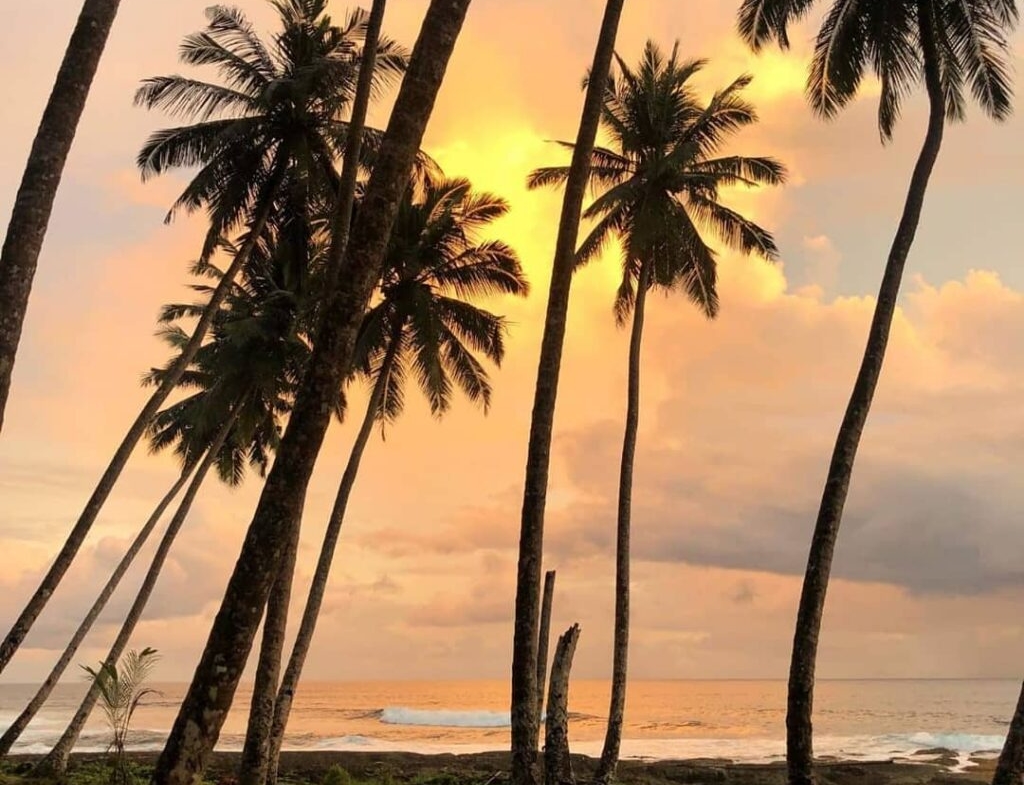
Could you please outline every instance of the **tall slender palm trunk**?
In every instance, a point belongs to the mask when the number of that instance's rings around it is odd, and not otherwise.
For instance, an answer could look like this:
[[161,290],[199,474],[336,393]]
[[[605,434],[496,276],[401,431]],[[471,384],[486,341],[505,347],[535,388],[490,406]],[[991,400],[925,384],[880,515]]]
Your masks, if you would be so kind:
[[138,415],[120,444],[60,551],[35,592],[0,645],[0,674],[10,661],[69,568],[134,450],[152,419],[174,389],[199,350],[216,313],[228,294],[236,276],[248,259],[265,227],[273,207],[273,198],[285,174],[287,161],[282,158],[277,162],[247,236],[232,262],[218,283],[197,323],[189,340],[172,366]]
[[395,331],[381,367],[341,480],[326,529],[322,546],[295,642],[277,695],[270,741],[270,763],[267,784],[276,785],[279,757],[294,697],[313,638],[348,505],[364,452],[370,438],[376,418],[400,345],[401,325]]
[[192,785],[201,772],[217,740],[231,704],[292,529],[299,526],[309,480],[327,429],[336,392],[351,365],[357,333],[371,295],[380,275],[391,231],[439,89],[471,0],[431,0],[391,115],[376,164],[370,176],[358,219],[353,224],[343,271],[336,289],[329,294],[317,335],[309,369],[297,395],[293,411],[199,663],[152,779],[155,785]]
[[13,369],[38,260],[65,164],[112,26],[121,0],[85,0],[67,48],[33,142],[17,195],[0,256],[0,431],[2,429]]
[[991,785],[1020,785],[1024,771],[1024,685],[1022,685],[1017,704],[1008,731],[1007,736],[996,766]]
[[914,169],[902,216],[887,261],[862,363],[835,444],[811,543],[799,606],[788,682],[787,729],[787,764],[790,785],[811,785],[813,778],[812,708],[817,648],[833,555],[858,447],[882,367],[905,264],[918,226],[928,182],[941,147],[945,118],[945,105],[934,35],[934,9],[930,0],[920,0],[919,8],[926,88],[931,106],[925,141]]
[[[140,589],[104,662],[105,667],[115,667],[128,644],[150,598],[166,559],[200,489],[241,412],[243,404],[237,403],[231,415],[223,424],[199,465],[174,515],[168,525],[153,557]],[[74,716],[55,746],[36,768],[38,773],[55,773],[63,775],[66,770],[70,755],[84,727],[100,696],[100,683],[94,680]]]
[[630,606],[630,571],[631,503],[635,453],[638,434],[640,403],[640,367],[646,298],[651,278],[651,263],[644,261],[641,268],[634,307],[628,362],[627,407],[620,470],[617,523],[615,603],[613,666],[610,705],[606,735],[596,778],[599,783],[608,783],[614,778],[619,757],[626,696]]
[[281,665],[287,630],[287,623],[299,541],[299,527],[293,527],[291,539],[288,544],[268,602],[261,642],[239,772],[239,785],[263,785],[267,782],[272,728],[281,674]]
[[359,174],[367,112],[373,91],[373,76],[376,66],[376,57],[387,0],[372,0],[365,33],[359,72],[346,141],[344,158],[338,188],[338,200],[331,228],[332,240],[328,256],[328,275],[325,286],[328,292],[333,292],[339,284],[341,269],[347,250],[356,198],[357,183]]
[[602,103],[624,0],[607,0],[562,203],[538,368],[527,455],[518,557],[511,687],[511,741],[513,785],[537,785],[537,665],[544,521],[554,415],[581,211],[590,171],[590,162],[602,108]]
[[[279,678],[299,533],[296,525],[283,569],[279,573],[268,607],[240,772],[241,785],[263,785],[268,781],[277,783],[277,762],[281,741],[277,736]],[[366,118],[371,97],[377,52],[387,0],[373,0],[366,28],[359,72],[346,141],[346,148],[338,188],[338,201],[331,226],[332,242],[327,263],[326,291],[332,291],[337,287],[350,233]]]
[[57,662],[26,707],[0,738],[0,757],[6,756],[14,744],[47,700],[94,623],[119,585],[121,580],[157,525],[163,513],[187,482],[194,465],[188,465],[182,472],[177,480],[158,504],[113,572],[94,603],[77,629]]

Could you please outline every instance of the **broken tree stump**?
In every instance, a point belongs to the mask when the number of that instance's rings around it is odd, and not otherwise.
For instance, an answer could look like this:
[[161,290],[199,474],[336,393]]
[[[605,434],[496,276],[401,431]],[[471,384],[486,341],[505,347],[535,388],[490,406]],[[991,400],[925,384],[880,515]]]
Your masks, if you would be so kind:
[[571,763],[568,736],[568,694],[571,666],[580,631],[579,624],[574,624],[559,638],[551,670],[547,707],[545,746],[545,785],[576,785]]

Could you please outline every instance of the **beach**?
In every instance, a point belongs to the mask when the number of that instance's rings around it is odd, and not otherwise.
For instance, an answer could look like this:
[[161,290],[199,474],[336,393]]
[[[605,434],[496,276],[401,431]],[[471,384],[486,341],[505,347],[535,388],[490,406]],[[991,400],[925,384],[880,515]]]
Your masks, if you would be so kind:
[[[314,774],[335,762],[364,771],[380,766],[415,776],[426,768],[453,767],[476,783],[501,770],[509,742],[508,683],[500,680],[474,681],[309,682],[299,690],[284,746],[288,763]],[[815,710],[815,751],[818,758],[863,766],[883,781],[924,777],[922,764],[940,763],[949,772],[986,772],[1000,749],[1019,685],[1014,680],[821,680]],[[754,770],[770,780],[784,759],[785,683],[781,681],[635,681],[630,687],[622,754],[626,768],[653,766],[658,778],[670,780],[671,761],[718,761],[711,768],[735,773],[744,783]],[[574,754],[599,756],[604,733],[609,686],[608,681],[579,679],[570,689],[570,740]],[[186,685],[154,683],[160,694],[147,697],[135,718],[128,748],[144,758],[160,752]],[[61,732],[83,691],[81,682],[62,685],[13,750],[17,756],[45,754]],[[241,747],[252,688],[242,685],[218,743],[218,765],[229,771],[231,758]],[[4,685],[0,687],[0,726],[11,720],[31,691],[31,686]],[[103,752],[110,738],[97,712],[76,748],[82,755]]]
[[[323,783],[330,769],[341,766],[355,783],[379,783],[385,785],[492,785],[508,782],[509,758],[508,752],[427,755],[395,752],[292,751],[281,754],[280,780],[295,783]],[[966,768],[957,768],[957,756],[951,751],[929,750],[911,760],[871,761],[820,761],[816,773],[820,782],[830,785],[954,785],[966,782],[989,782],[994,761],[979,758]],[[644,761],[626,760],[619,765],[617,781],[626,785],[786,785],[785,768],[783,763],[745,764],[716,759]],[[240,754],[220,752],[213,756],[204,780],[219,785],[233,785]],[[73,755],[68,780],[69,785],[91,782],[104,764],[100,753]],[[15,785],[30,771],[38,756],[13,756],[0,771],[0,783]],[[586,756],[573,755],[573,769],[580,783],[589,781],[597,760]],[[131,753],[138,777],[143,778],[156,760],[156,753]]]

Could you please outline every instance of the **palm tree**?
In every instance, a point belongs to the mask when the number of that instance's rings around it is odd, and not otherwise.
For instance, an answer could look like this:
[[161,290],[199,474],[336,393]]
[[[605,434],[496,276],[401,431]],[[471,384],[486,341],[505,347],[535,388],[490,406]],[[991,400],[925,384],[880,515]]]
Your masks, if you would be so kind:
[[607,0],[593,61],[563,200],[555,248],[540,354],[528,445],[518,556],[511,686],[511,744],[513,785],[537,785],[538,702],[537,673],[540,616],[544,518],[555,406],[580,218],[594,144],[601,114],[604,83],[609,72],[624,0]]
[[1006,738],[993,775],[992,785],[1015,785],[1021,782],[1022,772],[1024,768],[1024,687],[1023,685],[1008,729]]
[[[198,352],[199,368],[185,372],[178,386],[209,388],[214,384],[213,370],[222,378],[221,383],[243,394],[255,379],[272,380],[281,375],[280,385],[293,385],[309,350],[291,326],[299,323],[295,305],[302,296],[305,276],[295,269],[297,260],[290,243],[308,240],[303,236],[295,239],[295,227],[301,228],[301,220],[288,220],[276,234],[276,248],[261,242],[253,255],[253,268],[242,285],[236,284],[215,320],[215,341]],[[5,756],[49,697],[80,646],[171,502],[185,485],[204,455],[214,434],[207,434],[199,446],[183,432],[184,422],[199,422],[196,418],[208,404],[205,396],[194,396],[159,414],[154,422],[162,426],[151,434],[151,448],[161,450],[178,440],[182,471],[136,536],[51,671],[22,712],[0,737],[0,756]],[[265,470],[273,423],[262,422],[259,428],[249,427],[253,441],[249,458]],[[165,325],[183,317],[196,318],[206,305],[166,305],[160,319]],[[236,449],[223,451],[222,460],[232,459],[232,464],[221,466],[221,475],[241,479],[242,461]],[[168,343],[180,352],[188,341],[188,334],[178,326],[163,331]],[[210,264],[199,261],[194,270],[205,277],[222,278],[222,273]],[[150,374],[144,381],[153,386],[167,369]],[[285,413],[286,400],[282,398],[276,403],[278,415]],[[225,368],[226,357],[237,357],[236,368]],[[195,286],[200,292],[209,295],[215,290],[208,286]],[[178,422],[176,430],[166,426]]]
[[[389,237],[437,95],[469,5],[469,0],[431,0],[365,191],[359,215],[353,224],[345,255],[344,273],[327,293],[308,371],[301,385],[275,461],[269,475],[199,663],[153,775],[154,785],[190,785],[202,770],[228,712],[258,626],[289,540],[296,534],[310,477],[328,426],[331,404],[353,362],[357,334],[371,294],[380,278]],[[338,234],[334,235],[328,263],[338,258]]]
[[[308,319],[308,256],[315,251],[301,215],[292,213],[272,229],[270,241],[257,244],[241,282],[235,282],[214,323],[213,339],[203,346],[178,386],[196,391],[159,413],[150,426],[150,442],[153,452],[172,447],[184,466],[196,472],[153,557],[149,570],[106,661],[116,664],[144,611],[168,553],[210,468],[215,468],[221,480],[233,487],[242,484],[248,465],[263,477],[279,440],[280,421],[290,409],[291,397],[310,355],[304,329]],[[100,695],[95,688],[89,691],[65,732],[43,764],[48,770],[64,773],[69,755]],[[176,322],[182,318],[193,319],[205,309],[206,303],[166,305],[161,314],[165,340],[180,352],[190,337]],[[225,274],[209,263],[200,261],[193,270],[205,278],[221,281]],[[159,383],[175,361],[150,372],[144,380],[152,386]],[[216,287],[198,284],[194,288],[208,298]]]
[[[215,65],[224,83],[205,82],[177,75],[146,79],[136,96],[136,103],[194,120],[188,125],[158,131],[147,141],[137,159],[144,179],[178,168],[200,168],[168,214],[168,220],[179,210],[205,209],[211,220],[200,258],[207,261],[225,238],[240,229],[239,249],[197,323],[175,366],[169,370],[126,434],[52,566],[0,647],[0,672],[6,666],[66,572],[139,440],[193,358],[231,284],[265,230],[284,182],[299,169],[309,178],[336,181],[334,163],[344,152],[348,124],[341,119],[351,102],[360,62],[358,41],[364,36],[367,21],[364,12],[351,13],[343,28],[334,27],[325,12],[326,0],[275,0],[283,29],[264,45],[240,10],[217,5],[208,9],[208,28],[184,39],[180,59],[192,66]],[[382,87],[404,70],[405,52],[387,40],[380,45],[379,67],[374,71],[375,84]]]
[[85,0],[35,136],[0,253],[0,431],[2,429],[13,369],[34,276],[56,194],[88,95],[121,0]]
[[[296,526],[283,558],[283,562],[267,605],[259,656],[239,774],[242,785],[265,785],[270,765],[274,766],[273,779],[276,780],[276,756],[272,759],[270,751],[276,700],[279,683],[298,542],[299,530]],[[373,0],[366,30],[359,75],[353,100],[352,117],[345,139],[346,156],[342,168],[337,200],[330,228],[333,239],[324,271],[323,292],[333,291],[337,283],[347,244],[355,200],[366,117],[373,87],[376,58],[387,0]]]
[[477,351],[499,366],[504,354],[505,320],[472,304],[466,298],[498,294],[527,295],[528,285],[514,251],[501,242],[479,242],[478,233],[509,210],[505,201],[487,193],[474,194],[467,179],[452,179],[430,184],[420,198],[407,198],[399,212],[389,245],[379,300],[365,315],[357,346],[358,367],[373,383],[365,414],[338,489],[300,626],[278,695],[271,743],[269,784],[276,783],[277,762],[294,695],[311,644],[345,514],[359,466],[375,423],[383,428],[397,420],[405,405],[404,385],[410,374],[414,376],[434,415],[441,416],[450,408],[453,389],[460,388],[470,400],[488,410],[492,390],[485,370],[473,355]]
[[[647,41],[639,67],[633,71],[618,57],[619,77],[609,79],[601,121],[615,148],[597,147],[593,153],[590,181],[602,191],[583,216],[597,222],[577,251],[577,264],[589,262],[616,236],[622,244],[623,277],[615,299],[614,315],[620,327],[632,320],[629,350],[627,408],[621,460],[617,517],[614,659],[609,719],[597,780],[606,784],[613,778],[618,761],[626,693],[630,595],[630,541],[632,485],[639,420],[641,347],[647,295],[650,290],[681,291],[710,319],[718,314],[716,254],[704,237],[709,234],[735,251],[774,260],[778,251],[770,233],[718,201],[721,187],[782,184],[785,169],[773,159],[717,155],[729,137],[758,119],[754,110],[740,95],[752,78],[744,75],[716,94],[705,107],[691,88],[691,78],[705,66],[704,60],[679,61],[677,44],[667,59],[652,41]],[[563,167],[539,169],[530,176],[530,187],[565,183],[570,171]]]
[[[806,90],[814,111],[830,119],[855,98],[865,72],[872,69],[882,82],[877,121],[883,142],[889,141],[904,99],[920,80],[924,83],[930,108],[925,140],[913,172],[901,219],[889,252],[863,358],[834,447],[810,547],[796,625],[790,671],[787,714],[787,758],[791,785],[812,783],[812,705],[817,646],[834,549],[858,447],[882,367],[904,268],[918,227],[928,182],[940,150],[945,123],[965,117],[967,86],[986,115],[1002,121],[1011,113],[1007,34],[1019,19],[1015,0],[889,0],[885,2],[831,2],[817,37]],[[784,48],[789,45],[788,24],[806,15],[815,4],[812,0],[744,0],[739,13],[739,29],[746,42],[757,50],[774,39]]]

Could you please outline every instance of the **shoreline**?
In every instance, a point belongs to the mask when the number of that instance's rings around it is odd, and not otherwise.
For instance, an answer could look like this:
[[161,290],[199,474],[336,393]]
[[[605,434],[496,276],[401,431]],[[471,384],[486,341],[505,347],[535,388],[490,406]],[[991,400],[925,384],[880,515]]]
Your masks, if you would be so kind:
[[[510,758],[509,752],[453,753],[376,752],[372,751],[303,750],[281,752],[281,778],[291,782],[322,783],[328,770],[337,765],[345,769],[356,783],[382,783],[389,785],[481,785],[508,781]],[[961,760],[955,751],[935,749],[919,751],[917,760],[901,758],[884,761],[819,759],[816,768],[821,782],[830,785],[949,785],[990,781],[995,761],[988,758],[971,758],[969,768],[953,770]],[[785,762],[738,763],[716,757],[679,760],[623,760],[619,766],[617,781],[637,785],[691,785],[711,783],[726,785],[785,785]],[[232,785],[240,756],[238,752],[214,752],[206,771],[206,780],[221,785]],[[9,755],[0,781],[17,782],[42,755]],[[596,767],[597,759],[573,753],[573,767],[580,782],[586,782]],[[68,779],[74,780],[74,771],[106,760],[102,753],[74,753]],[[158,752],[129,752],[128,758],[143,770],[155,764]]]

